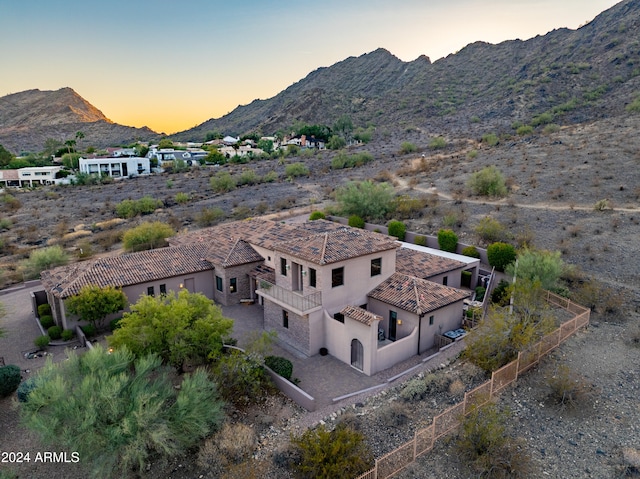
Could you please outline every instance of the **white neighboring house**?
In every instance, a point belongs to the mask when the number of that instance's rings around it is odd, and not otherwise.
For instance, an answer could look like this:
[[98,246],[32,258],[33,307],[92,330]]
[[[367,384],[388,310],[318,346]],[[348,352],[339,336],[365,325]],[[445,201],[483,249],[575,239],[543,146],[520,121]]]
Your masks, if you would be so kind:
[[110,176],[114,178],[126,177],[144,175],[150,174],[150,163],[149,158],[139,157],[114,157],[110,158],[93,158],[89,159],[79,158],[79,166],[80,172],[88,174],[102,175]]
[[249,145],[243,145],[236,148],[229,146],[225,146],[218,148],[218,152],[222,153],[226,158],[230,158],[234,156],[244,157],[245,156],[259,156],[264,154],[264,150],[259,148],[255,148]]
[[38,185],[48,185],[56,183],[56,173],[61,170],[61,166],[45,166],[41,167],[27,167],[18,169],[21,186],[26,186],[26,183],[29,183],[29,186]]
[[158,168],[162,169],[168,163],[172,163],[177,160],[181,160],[185,162],[188,167],[192,166],[208,155],[208,152],[199,148],[189,148],[186,150],[178,150],[171,148],[165,148],[159,149],[155,148],[151,148],[147,155],[147,159],[156,159],[158,164]]

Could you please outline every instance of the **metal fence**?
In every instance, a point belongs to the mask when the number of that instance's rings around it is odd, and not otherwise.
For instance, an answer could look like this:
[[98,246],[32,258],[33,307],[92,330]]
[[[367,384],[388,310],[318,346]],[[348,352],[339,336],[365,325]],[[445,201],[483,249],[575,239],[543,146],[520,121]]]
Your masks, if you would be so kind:
[[386,479],[399,472],[410,464],[415,461],[417,457],[432,450],[437,440],[457,428],[460,423],[460,418],[472,411],[476,407],[484,405],[517,380],[518,376],[537,364],[541,359],[567,339],[578,330],[588,325],[590,316],[590,310],[550,292],[545,292],[545,298],[548,303],[566,310],[574,314],[573,318],[563,323],[558,329],[542,338],[539,342],[520,352],[517,359],[493,372],[490,380],[465,394],[464,400],[460,403],[451,407],[432,419],[432,423],[429,427],[416,431],[412,440],[376,460],[374,468],[355,479]]

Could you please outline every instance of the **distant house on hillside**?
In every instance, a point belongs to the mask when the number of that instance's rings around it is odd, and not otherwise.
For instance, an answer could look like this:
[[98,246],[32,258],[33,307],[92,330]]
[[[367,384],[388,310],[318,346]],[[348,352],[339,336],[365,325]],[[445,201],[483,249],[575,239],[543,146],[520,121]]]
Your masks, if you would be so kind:
[[31,187],[41,185],[49,185],[58,183],[63,181],[56,178],[57,173],[61,170],[61,166],[44,166],[42,167],[28,167],[11,170],[0,170],[0,186],[9,187]]
[[151,173],[150,166],[150,159],[143,157],[114,157],[110,158],[92,158],[88,159],[82,158],[79,159],[79,168],[82,173],[94,175],[107,176],[117,178],[143,175],[147,175]]
[[80,263],[43,272],[41,276],[56,322],[66,328],[74,326],[75,321],[66,315],[64,300],[76,294],[87,284],[120,286],[132,303],[142,294],[154,295],[182,289],[201,293],[224,306],[255,300],[261,305],[265,329],[276,331],[281,342],[307,356],[328,353],[368,375],[376,373],[433,347],[438,334],[461,327],[464,301],[472,291],[424,279],[450,277],[449,284],[460,284],[460,274],[475,267],[420,251],[405,252],[401,243],[389,236],[322,220],[291,225],[259,218],[228,223],[170,238],[170,247]]

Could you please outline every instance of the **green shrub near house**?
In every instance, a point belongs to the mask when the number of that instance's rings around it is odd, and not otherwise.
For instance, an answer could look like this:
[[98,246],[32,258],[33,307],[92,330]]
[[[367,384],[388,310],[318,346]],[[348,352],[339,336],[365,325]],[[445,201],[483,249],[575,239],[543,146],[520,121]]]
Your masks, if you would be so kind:
[[458,236],[452,230],[448,229],[440,229],[437,236],[438,240],[439,248],[443,251],[448,252],[455,253],[456,251],[458,240]]
[[514,246],[506,243],[497,242],[490,245],[487,249],[487,255],[489,264],[502,272],[508,265],[516,260],[517,254]]
[[73,330],[69,329],[66,329],[62,331],[61,335],[61,339],[65,341],[69,341],[75,336],[75,332]]
[[428,242],[427,237],[423,235],[417,235],[414,240],[414,244],[427,247]]
[[392,220],[387,224],[388,230],[388,234],[397,238],[401,241],[403,241],[405,237],[406,231],[406,225],[400,221]]
[[51,315],[52,311],[51,310],[51,306],[47,303],[38,306],[38,317],[42,318],[42,316],[49,315]]
[[265,365],[275,372],[277,374],[288,380],[292,378],[293,365],[291,361],[283,357],[275,356],[266,356],[265,359]]
[[365,221],[360,216],[356,215],[350,215],[348,219],[348,224],[349,226],[362,229],[365,225]]
[[5,397],[13,393],[18,387],[21,381],[21,372],[19,367],[15,365],[8,365],[0,367],[0,397]]
[[48,328],[47,331],[48,334],[52,341],[53,340],[57,340],[61,338],[62,332],[62,327],[57,325],[55,325]]
[[44,315],[40,317],[40,322],[43,328],[46,330],[51,327],[54,326],[55,323],[52,316],[50,315]]
[[326,216],[323,212],[319,211],[314,211],[310,214],[309,219],[310,221],[314,221],[320,219],[324,219],[327,217]]
[[461,254],[469,257],[480,259],[482,257],[481,256],[476,247],[472,245],[466,247],[462,250]]

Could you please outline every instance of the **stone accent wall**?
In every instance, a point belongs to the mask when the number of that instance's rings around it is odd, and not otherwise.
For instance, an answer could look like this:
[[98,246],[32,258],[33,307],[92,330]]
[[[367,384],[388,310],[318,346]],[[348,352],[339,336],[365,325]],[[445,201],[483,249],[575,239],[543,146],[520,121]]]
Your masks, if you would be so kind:
[[[251,282],[249,274],[255,267],[257,263],[248,264],[227,268],[216,266],[213,275],[214,300],[220,304],[227,305],[239,304],[242,299],[247,299],[251,298],[251,293],[250,288]],[[221,292],[216,289],[215,276],[221,277],[223,284],[223,291]],[[237,291],[233,293],[230,292],[230,282],[231,278],[236,278]]]
[[283,307],[272,302],[265,298],[264,303],[264,321],[266,330],[275,330],[280,340],[309,356],[311,355],[309,348],[309,322],[307,317],[300,316],[288,310],[288,328],[283,328]]

